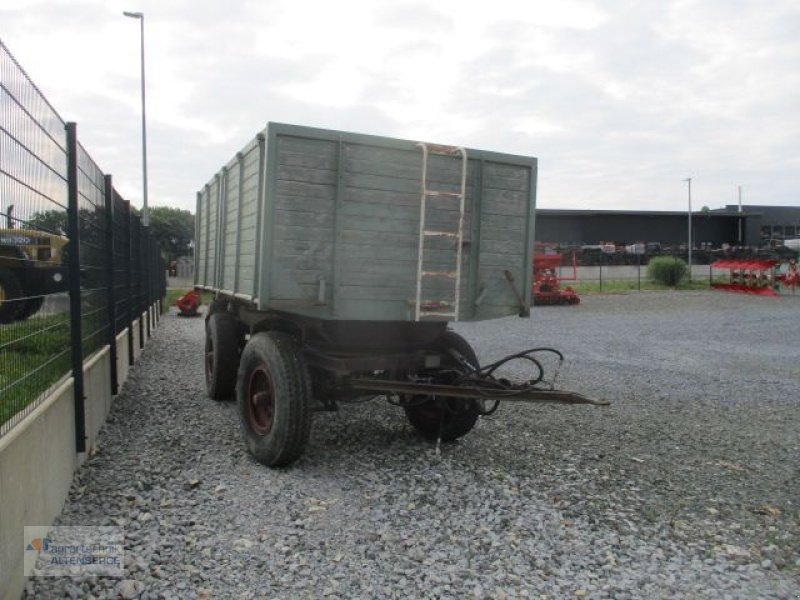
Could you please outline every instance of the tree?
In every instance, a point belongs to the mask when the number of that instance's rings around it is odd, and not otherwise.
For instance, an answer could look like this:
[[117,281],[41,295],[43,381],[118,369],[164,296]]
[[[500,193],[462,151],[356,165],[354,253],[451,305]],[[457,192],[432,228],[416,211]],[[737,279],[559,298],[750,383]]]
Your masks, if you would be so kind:
[[56,210],[52,209],[34,213],[28,221],[21,222],[17,227],[35,229],[61,235],[66,235],[67,225],[67,213],[65,209]]
[[195,232],[195,217],[190,211],[164,206],[158,206],[149,208],[149,226],[151,235],[157,240],[161,248],[162,254],[167,261],[171,261],[183,256],[190,255]]

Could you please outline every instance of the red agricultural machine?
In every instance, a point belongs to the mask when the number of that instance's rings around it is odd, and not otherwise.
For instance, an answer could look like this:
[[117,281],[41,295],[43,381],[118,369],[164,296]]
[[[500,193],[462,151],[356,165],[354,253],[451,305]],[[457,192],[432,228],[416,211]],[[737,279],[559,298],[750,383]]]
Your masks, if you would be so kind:
[[198,292],[194,290],[190,290],[178,298],[175,303],[179,310],[179,315],[181,316],[188,317],[197,316],[200,303],[200,296]]
[[712,287],[723,290],[767,296],[777,296],[780,288],[790,288],[794,294],[795,289],[800,286],[800,277],[796,260],[790,260],[787,271],[783,273],[779,272],[780,261],[773,259],[722,259],[711,264],[712,269],[727,269],[729,273],[729,282],[712,282]]
[[[555,251],[551,247],[537,243],[535,250],[533,262],[533,296],[535,305],[574,305],[580,303],[580,298],[571,286],[561,287],[561,282],[564,278],[559,275],[559,271],[564,255]],[[577,272],[574,252],[573,255],[573,280],[577,278]]]

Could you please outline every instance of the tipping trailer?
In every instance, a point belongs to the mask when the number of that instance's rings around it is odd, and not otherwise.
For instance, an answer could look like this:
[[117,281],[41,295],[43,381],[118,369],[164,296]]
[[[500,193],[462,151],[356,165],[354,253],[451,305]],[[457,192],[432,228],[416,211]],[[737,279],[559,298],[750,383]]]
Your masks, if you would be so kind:
[[[338,402],[379,394],[404,410],[412,426],[430,440],[450,441],[469,433],[481,415],[493,413],[500,400],[605,404],[581,395],[542,387],[545,373],[536,351],[559,353],[548,348],[524,351],[482,368],[468,341],[446,327],[450,321],[484,320],[513,315],[530,316],[537,163],[535,158],[269,122],[264,130],[213,177],[197,195],[195,288],[215,293],[206,315],[205,365],[207,393],[216,400],[236,397],[246,444],[256,459],[269,466],[287,465],[301,456],[309,437],[312,412],[336,409]],[[493,376],[499,366],[512,359],[523,359],[535,369],[532,380],[514,383]]]

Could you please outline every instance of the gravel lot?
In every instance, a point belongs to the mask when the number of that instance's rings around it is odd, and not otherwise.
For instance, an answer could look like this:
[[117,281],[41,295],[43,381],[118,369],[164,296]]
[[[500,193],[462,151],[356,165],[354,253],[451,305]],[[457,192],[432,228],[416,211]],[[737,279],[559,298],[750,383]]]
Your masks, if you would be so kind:
[[202,366],[203,321],[166,317],[116,403],[97,452],[79,472],[58,524],[117,524],[125,526],[128,580],[38,579],[29,582],[30,597],[246,598],[394,597],[469,598],[799,598],[800,570],[800,296],[774,299],[711,292],[647,293],[587,297],[577,307],[537,307],[532,318],[457,325],[484,363],[525,347],[551,345],[564,351],[568,359],[559,379],[560,387],[611,399],[610,408],[506,405],[460,442],[443,446],[440,456],[408,426],[401,412],[382,401],[345,406],[336,414],[318,413],[307,455],[292,468],[272,471],[252,461],[240,440],[235,404],[213,402],[204,397]]

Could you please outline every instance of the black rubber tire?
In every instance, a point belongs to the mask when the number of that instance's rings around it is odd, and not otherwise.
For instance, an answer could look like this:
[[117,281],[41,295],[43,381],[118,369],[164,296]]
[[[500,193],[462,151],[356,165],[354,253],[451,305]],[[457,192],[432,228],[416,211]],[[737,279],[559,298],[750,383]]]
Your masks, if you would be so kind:
[[24,320],[37,313],[42,307],[44,303],[44,296],[36,296],[25,301],[20,311],[17,315],[17,320]]
[[206,391],[209,397],[215,400],[225,400],[234,398],[242,341],[238,323],[230,313],[222,312],[216,312],[206,321],[205,353],[204,351]]
[[18,278],[12,270],[5,268],[0,268],[0,324],[10,323],[17,320],[25,303],[17,300],[23,296],[23,290]]
[[212,315],[221,312],[227,312],[228,301],[223,298],[215,298],[210,301],[206,310],[206,321],[208,321]]
[[[241,357],[237,383],[237,397],[242,429],[249,452],[261,463],[270,467],[282,467],[294,462],[303,454],[310,435],[312,416],[312,388],[308,367],[296,338],[288,333],[278,332],[261,332],[254,335],[247,343]],[[269,411],[262,408],[267,404],[271,404]]]
[[[475,426],[480,415],[478,403],[473,400],[431,397],[426,401],[422,401],[424,397],[413,397],[412,401],[420,401],[420,403],[405,407],[406,416],[411,425],[426,439],[434,441],[439,438],[441,427],[441,440],[447,442],[454,441],[470,432]],[[467,370],[458,360],[450,354],[451,350],[457,353],[471,365],[477,368],[479,364],[476,354],[468,342],[461,335],[447,329],[432,348],[443,353],[442,366],[449,369]]]

